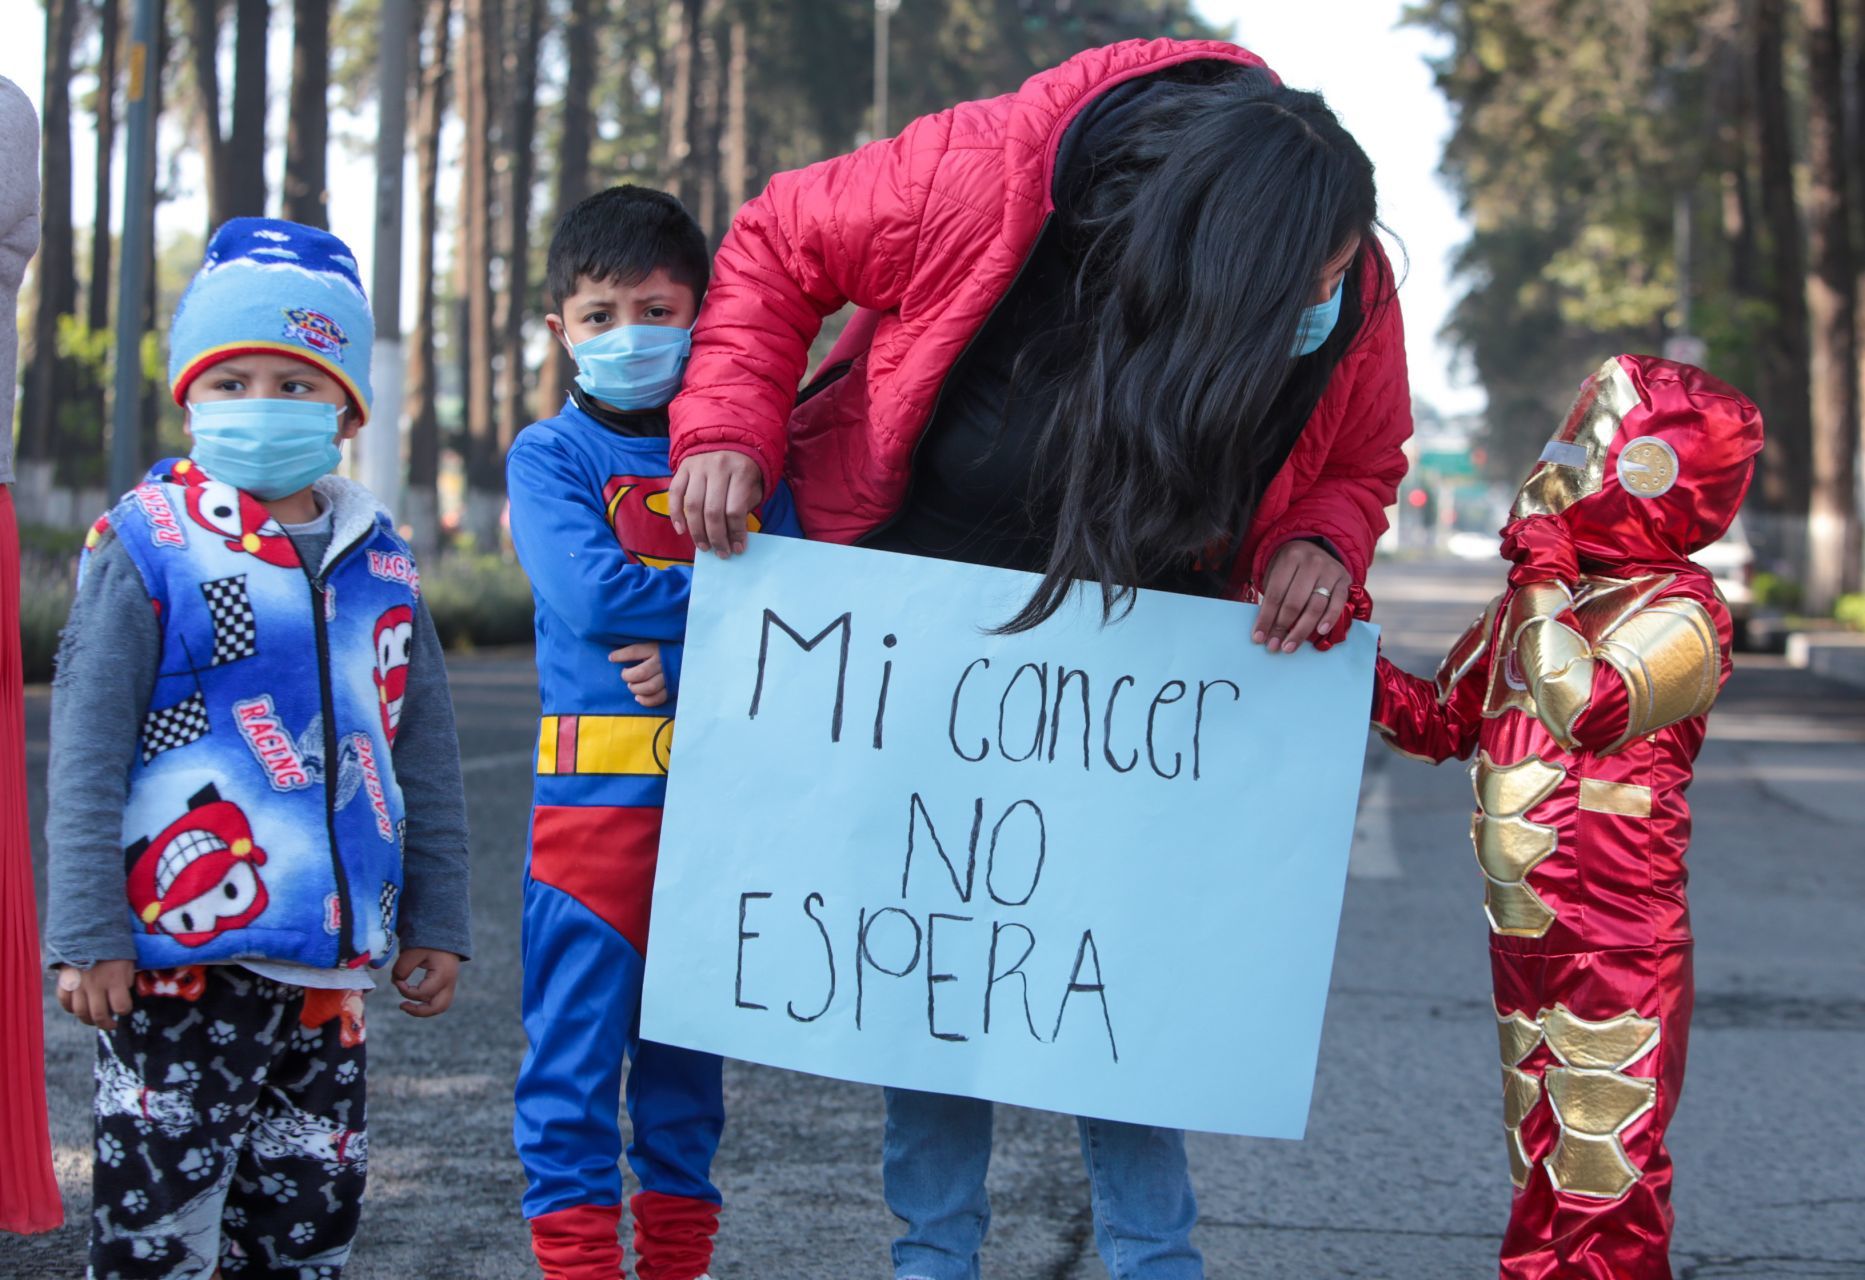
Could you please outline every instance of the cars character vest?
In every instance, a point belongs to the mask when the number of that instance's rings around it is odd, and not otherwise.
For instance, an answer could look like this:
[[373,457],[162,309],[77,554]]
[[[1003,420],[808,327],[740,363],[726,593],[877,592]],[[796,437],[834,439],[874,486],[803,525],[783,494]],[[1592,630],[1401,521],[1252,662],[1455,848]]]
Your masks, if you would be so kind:
[[386,964],[392,952],[401,870],[403,804],[390,759],[405,686],[419,580],[411,556],[382,511],[351,486],[338,493],[334,537],[322,566],[304,566],[292,541],[256,497],[208,477],[186,459],[160,463],[105,519],[137,567],[161,624],[162,658],[131,769],[124,825],[128,900],[140,969],[260,958],[329,968]]

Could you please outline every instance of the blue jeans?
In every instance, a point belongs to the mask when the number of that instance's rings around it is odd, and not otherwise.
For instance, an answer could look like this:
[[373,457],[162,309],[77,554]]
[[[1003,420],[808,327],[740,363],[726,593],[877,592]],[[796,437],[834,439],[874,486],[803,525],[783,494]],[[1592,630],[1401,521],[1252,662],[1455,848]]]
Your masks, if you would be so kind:
[[[985,1184],[992,1146],[993,1106],[987,1101],[887,1088],[883,1175],[886,1203],[906,1228],[891,1248],[896,1280],[979,1280],[980,1251],[991,1219]],[[1189,1239],[1197,1216],[1181,1131],[1079,1117],[1082,1152],[1090,1181],[1096,1245],[1113,1280],[1203,1280],[1202,1257]]]

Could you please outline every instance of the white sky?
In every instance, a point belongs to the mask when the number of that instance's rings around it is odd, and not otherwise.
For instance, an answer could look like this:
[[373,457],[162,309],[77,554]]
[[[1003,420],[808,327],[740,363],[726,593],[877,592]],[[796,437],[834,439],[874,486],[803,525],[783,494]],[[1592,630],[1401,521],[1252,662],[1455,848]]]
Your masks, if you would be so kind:
[[1448,413],[1474,412],[1483,406],[1484,395],[1454,368],[1453,353],[1436,339],[1455,298],[1450,276],[1452,256],[1469,231],[1452,195],[1437,176],[1437,167],[1451,124],[1448,108],[1434,86],[1425,58],[1437,51],[1437,39],[1419,30],[1397,27],[1404,0],[1199,0],[1197,7],[1209,21],[1234,26],[1234,40],[1261,56],[1289,85],[1321,92],[1375,163],[1382,219],[1402,241],[1410,264],[1401,291],[1413,392]]
[[[1452,353],[1436,339],[1453,299],[1449,263],[1468,228],[1435,171],[1451,120],[1424,61],[1436,42],[1424,33],[1397,27],[1404,0],[1198,0],[1198,9],[1215,24],[1233,24],[1237,41],[1261,55],[1290,85],[1322,91],[1376,164],[1383,219],[1403,242],[1410,263],[1401,294],[1407,328],[1410,372],[1414,392],[1450,414],[1480,410],[1484,394],[1455,371]],[[373,265],[374,160],[340,139],[354,121],[333,120],[331,163],[331,226],[354,248],[366,285]],[[0,29],[16,33],[0,58],[0,73],[17,82],[38,106],[43,96],[43,10],[38,0],[0,0]],[[160,211],[162,230],[199,227],[206,221],[198,160],[178,121],[171,121],[161,137],[162,164],[179,155],[180,191]],[[274,7],[270,129],[275,146],[271,187],[276,208],[290,44],[288,10]],[[91,209],[94,135],[80,124],[74,130],[74,215],[84,225]],[[404,261],[412,272],[413,203],[408,204]],[[412,155],[406,190],[413,191]],[[88,92],[88,79],[78,80],[78,92]],[[909,67],[896,65],[895,75],[910,74]]]

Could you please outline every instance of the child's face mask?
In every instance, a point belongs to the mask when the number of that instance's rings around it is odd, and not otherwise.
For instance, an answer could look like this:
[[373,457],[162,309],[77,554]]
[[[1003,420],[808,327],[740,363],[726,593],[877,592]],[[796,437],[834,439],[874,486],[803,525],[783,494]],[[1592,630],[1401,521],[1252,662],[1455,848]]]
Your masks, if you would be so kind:
[[657,325],[621,325],[576,344],[571,350],[579,369],[576,382],[589,395],[620,410],[628,411],[657,408],[668,403],[679,389],[691,344],[690,329]]
[[1327,302],[1304,308],[1291,352],[1291,358],[1299,358],[1312,354],[1324,344],[1335,328],[1340,314],[1345,277],[1344,275]]
[[299,491],[336,468],[341,456],[336,442],[340,415],[346,406],[304,400],[243,398],[189,404],[189,428],[193,438],[191,456],[208,475],[264,500],[274,500]]

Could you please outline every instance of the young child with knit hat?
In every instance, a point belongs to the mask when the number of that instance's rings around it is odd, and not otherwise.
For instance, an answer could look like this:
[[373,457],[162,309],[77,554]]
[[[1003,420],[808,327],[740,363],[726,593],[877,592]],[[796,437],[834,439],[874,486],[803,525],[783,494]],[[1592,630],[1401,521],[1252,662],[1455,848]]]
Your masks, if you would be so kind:
[[63,1008],[98,1029],[90,1274],[119,1277],[336,1274],[347,1257],[360,1215],[366,1167],[363,994],[387,964],[409,1015],[444,1013],[470,945],[463,790],[444,664],[413,560],[386,512],[364,488],[329,474],[370,413],[371,317],[351,253],[331,233],[284,221],[242,217],[220,227],[172,322],[170,380],[192,441],[190,458],[163,460],[92,529],[58,659],[51,714],[47,947]]

